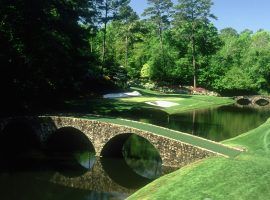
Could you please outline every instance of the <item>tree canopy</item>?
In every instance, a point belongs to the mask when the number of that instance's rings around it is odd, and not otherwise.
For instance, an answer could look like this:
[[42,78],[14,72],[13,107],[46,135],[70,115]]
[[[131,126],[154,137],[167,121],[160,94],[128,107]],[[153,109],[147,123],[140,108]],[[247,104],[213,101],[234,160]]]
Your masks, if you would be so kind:
[[1,5],[0,10],[0,70],[0,86],[3,93],[1,100],[2,104],[19,105],[23,107],[29,101],[40,101],[47,102],[51,100],[83,95],[93,92],[103,92],[105,88],[122,88],[134,84],[142,86],[147,85],[189,85],[204,87],[228,95],[247,93],[269,93],[270,83],[270,31],[260,30],[254,33],[247,29],[240,33],[229,27],[219,31],[210,20],[217,19],[211,11],[213,3],[211,0],[179,0],[175,5],[169,0],[164,1],[148,0],[148,6],[144,12],[144,16],[141,20],[130,5],[130,0],[72,0],[66,1],[48,0],[44,1],[16,0],[12,1],[0,0]]

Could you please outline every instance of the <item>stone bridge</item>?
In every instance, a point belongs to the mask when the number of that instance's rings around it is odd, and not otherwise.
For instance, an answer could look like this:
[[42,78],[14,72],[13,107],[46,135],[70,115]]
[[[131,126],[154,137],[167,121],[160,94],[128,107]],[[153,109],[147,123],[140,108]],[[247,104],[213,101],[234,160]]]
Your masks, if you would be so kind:
[[[179,168],[188,164],[210,156],[220,156],[233,157],[239,154],[240,151],[215,142],[180,132],[148,124],[126,120],[111,118],[105,118],[97,116],[88,116],[88,119],[84,118],[57,116],[44,116],[40,117],[29,117],[2,119],[0,122],[0,132],[4,132],[11,127],[16,127],[18,128],[17,132],[25,128],[30,131],[34,132],[38,139],[42,144],[46,144],[47,140],[54,135],[66,132],[81,133],[87,137],[95,152],[97,157],[107,156],[107,157],[119,155],[121,154],[124,143],[131,134],[135,134],[147,140],[159,153],[163,166],[175,167]],[[23,139],[23,136],[19,135],[18,140]]]
[[255,95],[253,96],[237,96],[233,98],[235,99],[237,104],[241,106],[248,106],[263,107],[267,106],[270,107],[270,97],[268,96]]

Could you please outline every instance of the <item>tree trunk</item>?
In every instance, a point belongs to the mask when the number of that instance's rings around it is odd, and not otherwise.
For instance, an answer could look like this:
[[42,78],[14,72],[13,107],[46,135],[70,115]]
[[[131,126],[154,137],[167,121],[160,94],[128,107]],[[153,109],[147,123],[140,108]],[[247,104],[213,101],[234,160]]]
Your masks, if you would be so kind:
[[195,90],[197,86],[197,71],[196,56],[195,43],[194,28],[194,23],[192,26],[192,35],[191,39],[192,47],[192,63],[194,72],[193,73],[193,86]]
[[164,70],[165,68],[165,61],[164,48],[163,44],[162,29],[160,22],[159,24],[159,34],[160,44],[162,53],[163,65]]
[[193,86],[195,90],[197,86],[197,67],[196,63],[195,50],[195,45],[191,45],[193,46],[192,49],[192,63],[194,72],[193,77]]
[[93,50],[93,37],[91,35],[90,42],[90,51],[92,54]]
[[104,25],[103,38],[102,53],[102,64],[104,64],[106,53],[106,41],[107,27],[108,11],[108,5],[106,0],[105,9],[105,16]]
[[125,56],[125,66],[127,69],[128,65],[128,41],[129,43],[128,39],[128,35],[126,33],[125,44],[125,51],[126,49]]

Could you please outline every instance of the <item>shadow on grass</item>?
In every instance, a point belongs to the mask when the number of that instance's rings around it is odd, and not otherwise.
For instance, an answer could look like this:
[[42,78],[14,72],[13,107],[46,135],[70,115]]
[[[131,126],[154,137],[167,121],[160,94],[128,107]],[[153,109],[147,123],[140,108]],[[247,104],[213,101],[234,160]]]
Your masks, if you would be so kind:
[[56,115],[68,116],[73,117],[85,117],[93,119],[104,118],[112,118],[110,119],[119,118],[123,118],[137,120],[141,118],[149,118],[155,117],[162,118],[168,116],[168,113],[164,110],[151,105],[146,104],[143,102],[126,102],[120,101],[116,99],[103,99],[91,99],[77,100],[66,102],[66,106],[67,108],[65,113],[56,113]]

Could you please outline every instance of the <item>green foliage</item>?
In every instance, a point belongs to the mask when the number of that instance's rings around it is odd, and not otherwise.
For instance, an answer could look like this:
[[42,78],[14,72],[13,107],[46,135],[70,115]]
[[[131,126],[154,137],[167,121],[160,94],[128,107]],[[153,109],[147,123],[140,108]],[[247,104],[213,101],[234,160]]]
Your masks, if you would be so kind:
[[147,64],[144,64],[141,70],[141,77],[144,78],[149,78],[151,73],[150,65],[146,63]]
[[94,10],[94,5],[92,1],[85,0],[77,1],[56,1],[52,0],[44,1],[39,0],[35,1],[25,1],[18,0],[14,1],[1,1],[0,16],[1,20],[0,29],[0,38],[1,42],[0,53],[1,72],[0,83],[1,91],[9,91],[3,95],[7,102],[14,101],[19,101],[15,104],[37,98],[41,101],[45,101],[60,97],[67,96],[78,92],[82,88],[83,82],[89,74],[90,70],[94,71],[97,64],[96,55],[89,53],[89,46],[87,42],[88,34],[88,28],[92,27],[94,22],[95,12],[89,10]]
[[196,1],[190,0],[178,0],[178,5],[176,5],[176,12],[174,18],[174,24],[178,30],[181,30],[181,35],[183,35],[189,43],[187,47],[187,51],[189,55],[190,59],[190,64],[193,69],[193,85],[195,89],[197,85],[198,73],[198,68],[204,64],[205,56],[209,55],[214,54],[217,49],[218,45],[216,43],[218,42],[217,31],[215,27],[210,23],[210,19],[217,19],[210,11],[211,7],[213,4],[211,0],[200,0]]
[[259,30],[256,34],[247,29],[240,33],[231,28],[222,29],[219,34],[214,25],[209,21],[215,17],[210,11],[212,4],[212,0],[179,0],[174,15],[172,15],[173,4],[170,0],[163,1],[149,0],[149,6],[144,13],[146,18],[140,20],[138,16],[129,5],[130,0],[99,0],[93,1],[83,0],[57,1],[53,0],[43,1],[18,0],[14,1],[1,1],[0,14],[0,63],[0,90],[9,92],[3,95],[2,101],[12,104],[19,104],[26,101],[37,99],[43,101],[74,95],[90,90],[99,91],[93,87],[102,87],[105,76],[110,80],[103,85],[116,83],[122,87],[128,82],[142,78],[142,83],[146,79],[159,85],[191,85],[194,81],[201,86],[224,93],[232,91],[270,93],[270,35],[269,31]]
[[227,28],[229,29],[222,30],[220,36],[224,44],[220,50],[211,58],[210,64],[210,68],[208,76],[211,87],[222,93],[226,93],[234,91],[234,95],[245,92],[246,93],[262,92],[264,93],[269,91],[269,48],[270,42],[269,37],[269,33],[264,31],[260,31],[254,34],[248,30],[244,31],[240,34],[236,34],[233,29]]
[[255,89],[255,85],[248,73],[241,69],[236,67],[234,67],[230,69],[220,81],[217,89],[220,91],[228,90],[235,91],[239,90],[246,91],[254,91]]

